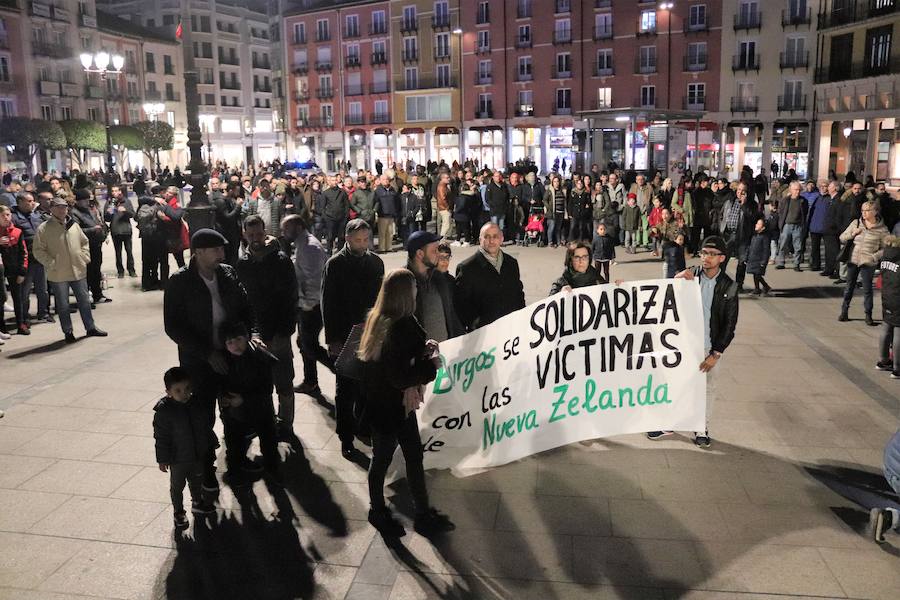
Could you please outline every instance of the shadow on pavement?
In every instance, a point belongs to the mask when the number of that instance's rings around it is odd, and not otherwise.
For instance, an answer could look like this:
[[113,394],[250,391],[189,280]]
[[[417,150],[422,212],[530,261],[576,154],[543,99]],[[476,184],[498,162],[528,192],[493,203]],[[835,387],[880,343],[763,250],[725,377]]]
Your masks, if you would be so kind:
[[70,345],[65,342],[65,339],[61,339],[44,345],[36,346],[28,349],[13,353],[6,354],[5,357],[9,359],[17,359],[26,358],[32,356],[44,354],[61,350]]

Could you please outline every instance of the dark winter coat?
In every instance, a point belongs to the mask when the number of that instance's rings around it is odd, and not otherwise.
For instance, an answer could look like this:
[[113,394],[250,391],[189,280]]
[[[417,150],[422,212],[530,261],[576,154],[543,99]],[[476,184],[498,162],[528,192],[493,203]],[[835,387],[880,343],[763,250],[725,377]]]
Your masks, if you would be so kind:
[[456,272],[456,285],[454,305],[461,320],[468,331],[473,331],[525,306],[524,291],[517,260],[509,254],[504,253],[500,273],[493,267],[480,251],[458,264]]
[[664,241],[662,252],[666,270],[666,278],[674,278],[676,274],[686,269],[685,249],[683,245],[679,245],[673,241]]
[[[711,350],[723,353],[730,344],[734,337],[739,313],[737,284],[724,270],[720,270],[714,290],[711,311],[709,318]],[[702,268],[698,266],[693,269],[694,278],[699,286]]]
[[324,190],[323,195],[325,199],[324,213],[324,217],[331,221],[343,221],[347,219],[349,214],[349,199],[346,191],[338,187],[331,187]]
[[236,266],[237,274],[247,293],[262,339],[267,342],[275,336],[289,336],[293,333],[295,324],[295,312],[298,300],[298,286],[293,261],[281,251],[277,240],[270,236],[266,241],[266,245],[259,255],[248,253],[239,259]]
[[754,234],[750,242],[746,257],[746,273],[753,275],[765,275],[771,251],[770,237],[766,231]]
[[883,320],[895,327],[900,327],[900,237],[891,235],[884,238],[885,247],[880,264],[882,276],[882,300]]
[[487,185],[485,193],[485,198],[490,210],[491,217],[505,217],[507,213],[510,203],[510,194],[508,185],[501,182],[499,186],[492,180]]
[[568,286],[574,289],[596,285],[599,283],[599,273],[591,264],[584,273],[577,273],[571,268],[567,268],[558,279],[554,281],[550,288],[549,295],[551,296],[562,291],[564,287]]
[[76,205],[70,211],[71,216],[80,227],[88,239],[91,245],[101,245],[105,238],[105,233],[103,223],[96,220],[90,208],[82,208]]
[[434,380],[437,372],[435,365],[426,355],[426,333],[414,317],[406,317],[392,324],[383,343],[381,354],[378,360],[364,363],[365,400],[364,419],[376,432],[387,433],[395,433],[407,418],[403,402],[403,389],[426,384]]
[[[212,312],[212,301],[209,290],[192,259],[190,264],[180,269],[168,280],[164,297],[164,325],[166,334],[178,345],[179,358],[182,365],[200,362],[205,364],[213,351],[219,349],[213,347]],[[225,311],[225,322],[243,322],[251,334],[257,332],[255,320],[245,289],[241,283],[234,268],[222,263],[216,270],[218,288]]]
[[220,192],[215,192],[212,198],[212,204],[215,210],[216,229],[231,243],[237,243],[241,236],[241,215],[242,209],[230,195],[224,195]]
[[184,403],[180,403],[169,397],[164,397],[154,407],[153,425],[156,459],[157,463],[171,465],[203,461],[208,453],[218,445],[218,441],[209,421],[209,411],[195,397]]
[[390,218],[399,216],[399,194],[390,186],[384,187],[380,185],[375,188],[374,194],[375,202],[375,212],[378,217],[385,217]]
[[615,259],[615,239],[607,232],[605,236],[595,235],[591,244],[592,251],[591,253],[593,261],[610,261]]
[[569,198],[569,212],[573,219],[590,219],[592,216],[592,205],[590,191],[585,189],[579,190],[572,189]]
[[34,237],[38,228],[46,219],[38,210],[33,210],[28,214],[21,212],[18,206],[11,208],[13,224],[22,231],[22,235],[30,256]]
[[623,210],[623,227],[625,231],[636,231],[640,229],[641,225],[641,212],[639,207],[635,203],[634,205],[626,204]]
[[272,365],[278,361],[271,353],[258,347],[254,342],[250,342],[245,352],[239,356],[226,352],[227,372],[222,381],[222,391],[226,394],[239,394],[244,402],[238,407],[228,407],[223,411],[227,416],[244,422],[252,423],[275,419],[272,399],[273,391]]
[[[134,207],[130,200],[124,196],[117,201],[112,201],[108,202],[104,215],[105,220],[109,223],[110,232],[113,237],[131,237],[133,232],[131,222],[135,215]],[[121,212],[117,210],[119,205],[124,206],[125,211]]]
[[327,261],[323,275],[321,304],[326,344],[344,344],[353,326],[363,322],[376,300],[384,274],[384,263],[375,253],[367,252],[361,256],[354,255],[350,252],[349,247],[345,246]]

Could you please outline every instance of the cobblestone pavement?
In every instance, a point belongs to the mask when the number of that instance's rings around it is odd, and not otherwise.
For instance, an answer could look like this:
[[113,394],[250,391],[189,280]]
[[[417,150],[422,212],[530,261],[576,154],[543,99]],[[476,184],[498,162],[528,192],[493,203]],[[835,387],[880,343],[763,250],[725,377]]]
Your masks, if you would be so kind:
[[[280,444],[287,470],[286,489],[272,492],[262,481],[241,494],[222,487],[220,509],[207,525],[196,523],[180,538],[173,537],[167,477],[156,469],[151,428],[152,407],[161,394],[161,373],[176,362],[176,349],[162,331],[162,293],[140,293],[135,279],[111,280],[113,303],[100,306],[94,316],[111,337],[64,345],[58,325],[37,325],[29,338],[12,336],[0,358],[0,502],[0,599],[143,598],[536,598],[756,598],[813,597],[900,598],[900,535],[883,548],[864,538],[865,511],[847,497],[846,488],[879,488],[882,446],[896,429],[900,383],[875,370],[877,331],[862,324],[861,298],[853,304],[850,323],[837,323],[839,289],[812,272],[772,271],[769,279],[779,294],[771,299],[742,299],[738,335],[721,362],[711,450],[699,450],[684,436],[651,443],[639,434],[575,444],[462,480],[441,472],[427,474],[434,503],[455,521],[459,529],[434,545],[413,532],[389,548],[366,522],[367,498],[364,469],[341,458],[330,412],[334,378],[322,375],[326,403],[298,395],[294,441]],[[543,296],[562,268],[563,250],[508,248],[520,259],[529,302]],[[628,279],[658,277],[662,267],[647,254],[621,257],[612,275]],[[407,525],[410,508],[401,484],[391,494]],[[403,255],[387,256],[388,267],[401,266]],[[454,263],[473,251],[457,248]]]

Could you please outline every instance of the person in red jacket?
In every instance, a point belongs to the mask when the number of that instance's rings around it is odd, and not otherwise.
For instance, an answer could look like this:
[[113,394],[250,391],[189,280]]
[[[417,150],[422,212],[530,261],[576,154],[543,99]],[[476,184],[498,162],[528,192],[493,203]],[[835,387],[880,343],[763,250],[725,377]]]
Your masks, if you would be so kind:
[[[0,205],[0,253],[4,267],[9,292],[12,297],[18,333],[22,335],[30,335],[30,330],[24,315],[20,287],[24,281],[28,266],[28,254],[22,231],[12,223],[12,216],[10,208],[4,205]],[[0,331],[7,333],[5,321],[5,314],[0,320]]]

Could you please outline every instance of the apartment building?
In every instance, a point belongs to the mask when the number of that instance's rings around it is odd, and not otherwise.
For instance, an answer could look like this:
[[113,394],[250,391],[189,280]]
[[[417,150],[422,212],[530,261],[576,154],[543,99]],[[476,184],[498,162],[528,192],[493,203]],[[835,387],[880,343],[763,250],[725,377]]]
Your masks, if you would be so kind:
[[817,120],[813,135],[813,145],[816,150],[815,176],[822,179],[832,171],[841,177],[852,170],[861,181],[863,176],[871,175],[878,180],[887,180],[893,185],[900,185],[900,132],[896,121],[900,110],[900,44],[896,41],[900,33],[900,0],[822,0],[817,17],[819,49],[814,82]]
[[811,136],[814,114],[813,89],[813,75],[816,50],[815,15],[818,10],[819,0],[781,0],[762,2],[758,0],[735,0],[723,2],[722,33],[722,63],[719,103],[712,117],[720,124],[719,161],[731,178],[737,178],[743,165],[749,165],[755,172],[768,171],[773,161],[779,165],[779,171],[792,167],[803,178],[810,172]]
[[201,125],[207,158],[226,161],[232,164],[250,164],[285,156],[275,126],[278,119],[273,102],[271,47],[268,12],[262,2],[235,0],[98,0],[99,4],[115,9],[116,14],[149,28],[174,32],[180,22],[183,28],[182,44],[189,50],[191,62],[198,75]]

